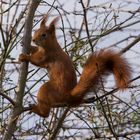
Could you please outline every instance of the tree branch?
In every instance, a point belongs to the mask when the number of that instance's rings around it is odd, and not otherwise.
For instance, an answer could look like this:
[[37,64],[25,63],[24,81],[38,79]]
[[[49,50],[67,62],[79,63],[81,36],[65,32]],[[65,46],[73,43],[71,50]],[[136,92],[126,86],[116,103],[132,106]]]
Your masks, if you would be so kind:
[[57,124],[55,129],[54,130],[50,139],[48,140],[55,140],[58,133],[63,124],[64,119],[65,119],[67,114],[70,109],[70,107],[66,108],[66,109],[63,114],[62,117],[60,117]]
[[4,97],[6,99],[7,99],[14,107],[15,103],[10,97],[5,94],[1,92],[0,91],[0,95]]
[[[19,92],[18,90],[17,95],[15,101],[15,105],[12,111],[12,113],[9,123],[8,122],[7,132],[5,132],[5,134],[3,138],[3,140],[11,140],[11,139],[13,135],[16,130],[17,121],[22,109],[22,105],[24,94],[24,92],[26,81],[27,76],[28,72],[28,63],[25,62],[21,64],[20,68],[21,72],[20,70],[19,81]],[[24,53],[28,53],[30,45],[31,39],[32,25],[34,14],[40,2],[40,0],[36,1],[38,0],[31,0],[31,4],[30,2],[28,13],[26,18],[24,31],[23,42],[23,48],[22,52]]]
[[122,54],[129,50],[131,48],[140,41],[140,34],[137,38],[126,47],[122,49],[119,53]]

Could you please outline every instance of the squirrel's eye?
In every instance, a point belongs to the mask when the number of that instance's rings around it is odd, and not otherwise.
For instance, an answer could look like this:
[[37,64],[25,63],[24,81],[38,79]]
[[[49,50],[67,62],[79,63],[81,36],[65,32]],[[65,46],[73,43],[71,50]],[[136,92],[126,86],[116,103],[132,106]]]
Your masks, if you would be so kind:
[[46,37],[46,34],[44,33],[40,36],[45,37]]

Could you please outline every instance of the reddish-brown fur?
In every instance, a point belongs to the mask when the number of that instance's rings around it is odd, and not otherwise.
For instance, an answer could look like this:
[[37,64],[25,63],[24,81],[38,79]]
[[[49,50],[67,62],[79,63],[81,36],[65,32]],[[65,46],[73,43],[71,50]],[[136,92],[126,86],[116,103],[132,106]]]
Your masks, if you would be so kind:
[[67,54],[63,51],[57,41],[55,34],[55,24],[58,20],[57,16],[50,24],[48,28],[45,25],[47,19],[47,15],[42,21],[39,29],[35,33],[33,37],[33,41],[38,47],[31,46],[30,55],[25,54],[21,54],[19,58],[20,61],[28,61],[37,66],[48,69],[50,80],[42,85],[37,95],[38,105],[33,105],[31,111],[43,117],[48,117],[50,110],[52,105],[58,103],[67,103],[73,105],[77,105],[81,103],[84,96],[89,90],[91,88],[96,88],[96,86],[101,77],[108,75],[109,73],[113,73],[115,78],[117,87],[121,89],[126,88],[130,79],[131,75],[131,69],[129,65],[125,59],[118,54],[111,51],[107,51],[103,50],[99,52],[92,54],[89,58],[86,63],[82,75],[77,85],[76,75],[73,64],[71,60]]

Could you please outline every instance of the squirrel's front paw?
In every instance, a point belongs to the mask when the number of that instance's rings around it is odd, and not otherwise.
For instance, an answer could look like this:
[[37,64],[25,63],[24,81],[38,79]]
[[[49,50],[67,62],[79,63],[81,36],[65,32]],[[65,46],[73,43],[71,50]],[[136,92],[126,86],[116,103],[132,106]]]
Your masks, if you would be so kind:
[[27,55],[22,53],[22,54],[19,55],[19,60],[18,58],[19,62],[21,62],[27,61]]

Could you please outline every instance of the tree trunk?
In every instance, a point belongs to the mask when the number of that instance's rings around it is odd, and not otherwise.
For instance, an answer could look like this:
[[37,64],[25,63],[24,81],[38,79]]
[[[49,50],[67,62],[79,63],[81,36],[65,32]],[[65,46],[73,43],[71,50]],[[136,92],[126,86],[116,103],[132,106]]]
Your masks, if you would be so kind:
[[[15,105],[12,110],[10,119],[8,124],[7,129],[3,138],[3,140],[11,140],[12,137],[14,137],[14,132],[16,131],[17,127],[17,122],[18,118],[22,111],[22,104],[24,95],[24,91],[26,83],[26,80],[28,72],[28,63],[24,62],[20,65],[20,70],[19,81],[18,85],[19,89],[17,93],[15,101]],[[28,12],[26,17],[25,24],[23,40],[23,48],[22,53],[28,53],[31,41],[32,24],[34,16],[34,14],[40,2],[40,0],[31,0],[29,6]]]

